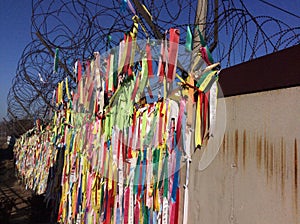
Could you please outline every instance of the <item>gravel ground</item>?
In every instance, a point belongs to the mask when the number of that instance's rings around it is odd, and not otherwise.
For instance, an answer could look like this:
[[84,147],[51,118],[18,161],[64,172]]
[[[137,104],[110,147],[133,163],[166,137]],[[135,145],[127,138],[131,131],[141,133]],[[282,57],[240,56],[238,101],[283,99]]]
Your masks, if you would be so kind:
[[25,189],[25,187],[19,182],[15,176],[14,169],[14,163],[12,157],[12,152],[6,148],[6,150],[0,149],[0,224],[40,224],[49,223],[49,218],[50,214],[43,201],[43,196],[38,196],[34,195],[31,191]]

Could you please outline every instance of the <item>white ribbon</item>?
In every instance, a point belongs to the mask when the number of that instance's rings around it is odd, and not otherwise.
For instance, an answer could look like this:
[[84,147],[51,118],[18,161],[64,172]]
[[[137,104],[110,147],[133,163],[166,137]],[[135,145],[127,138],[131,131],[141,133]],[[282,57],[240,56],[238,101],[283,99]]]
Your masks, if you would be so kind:
[[215,136],[214,135],[216,123],[216,119],[217,101],[218,89],[217,85],[217,81],[215,81],[211,87],[210,92],[209,109],[210,129],[209,127],[210,133],[209,132],[210,136],[211,137]]
[[188,192],[189,176],[189,171],[191,159],[190,149],[191,147],[191,141],[192,133],[190,127],[187,126],[185,136],[186,134],[186,142],[185,146],[186,158],[186,178],[184,188],[184,203],[183,220],[183,224],[187,224],[188,222],[188,206],[189,196]]
[[168,203],[168,199],[165,197],[163,197],[163,213],[162,220],[162,224],[166,224],[170,223],[168,221],[169,208]]
[[131,178],[130,183],[130,190],[129,201],[129,205],[128,224],[133,224],[134,222],[134,202],[133,187],[133,178]]

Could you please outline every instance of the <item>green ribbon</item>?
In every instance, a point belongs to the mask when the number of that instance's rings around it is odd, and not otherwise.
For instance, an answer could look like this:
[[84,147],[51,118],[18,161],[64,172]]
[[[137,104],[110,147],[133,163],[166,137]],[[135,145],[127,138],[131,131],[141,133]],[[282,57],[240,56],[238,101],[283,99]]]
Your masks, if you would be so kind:
[[126,113],[126,118],[124,122],[124,126],[127,127],[129,127],[130,126],[132,122],[132,118],[131,114],[133,114],[133,109],[134,107],[132,99],[131,101],[131,97],[134,87],[134,83],[133,79],[130,79],[128,83],[126,83],[125,90],[126,102],[126,106],[124,108],[124,113]]
[[136,165],[135,169],[134,182],[133,190],[134,194],[137,194],[138,192],[139,178],[140,174],[140,170],[141,156],[141,151],[139,151]]
[[57,47],[55,51],[54,62],[54,68],[53,66],[54,73],[57,73],[58,69],[58,60],[59,62],[58,58],[59,54],[59,50]]
[[100,208],[100,212],[102,210],[104,203],[104,196],[105,188],[105,184],[101,184],[100,198],[99,202],[100,200],[100,206],[99,204]]
[[158,173],[158,165],[160,157],[160,150],[156,148],[156,149],[153,150],[153,175],[154,179],[153,192],[157,191],[156,190],[157,184],[156,184],[158,180],[157,181]]
[[157,115],[158,113],[156,109],[153,113],[154,113],[154,116],[152,121],[150,122],[154,125],[150,128],[150,130],[147,136],[145,136],[144,143],[145,146],[149,146],[151,144],[154,134],[155,130],[156,132],[157,120]]
[[211,87],[215,81],[218,81],[218,77],[217,73],[214,75],[213,75],[209,83],[206,88],[205,88],[203,92],[205,93],[209,91],[211,88]]
[[163,195],[164,197],[168,197],[169,180],[168,177],[168,150],[166,150],[166,154],[165,158],[163,171],[164,173],[164,191]]
[[[127,101],[125,94],[123,94],[125,93],[121,94],[119,98],[118,103],[116,106],[116,108],[122,108],[121,110],[115,110],[116,112],[117,120],[116,118],[116,123],[117,127],[121,130],[123,130],[124,126],[125,119],[127,115],[125,110],[123,108],[125,108],[126,104],[126,99]],[[121,92],[125,92],[124,90]]]
[[144,140],[146,135],[147,121],[147,111],[146,109],[143,113],[142,121],[142,125],[141,136],[142,137],[140,143],[141,144],[140,147],[142,149],[144,145]]
[[110,135],[109,132],[110,134],[109,130],[110,124],[110,115],[108,112],[105,118],[105,125],[104,132],[106,141],[108,138],[109,140]]
[[149,222],[148,212],[149,212],[147,207],[145,205],[144,200],[142,200],[142,204],[143,218],[143,223],[145,224],[149,223],[148,220]]
[[209,61],[213,64],[214,62],[214,60],[208,47],[209,46],[205,46],[205,47]]
[[145,56],[142,60],[142,65],[141,78],[138,89],[136,96],[136,99],[140,99],[142,93],[143,93],[147,83],[148,77],[148,68],[147,59]]
[[118,55],[119,55],[117,51],[115,49],[113,52],[114,56],[113,67],[113,83],[115,90],[116,90],[118,83]]
[[110,43],[112,38],[111,35],[108,35],[106,41],[106,46],[109,47],[110,47]]
[[191,30],[189,26],[187,26],[186,39],[185,47],[187,51],[191,52],[192,50],[192,38],[193,40]]
[[[167,172],[168,170],[168,150],[166,148],[162,148],[159,150],[165,150],[166,153],[164,158],[163,165],[161,172],[160,179],[158,183],[158,188],[161,189],[164,179],[165,178],[166,178],[168,182],[168,177],[167,179],[168,174],[164,172]],[[165,184],[166,184],[164,181],[164,186],[165,188]],[[165,192],[165,189],[164,190]]]
[[208,71],[203,74],[201,76],[198,81],[197,80],[196,87],[198,87],[199,89],[200,86],[206,78],[211,72],[212,71]]
[[109,78],[108,85],[108,90],[113,90],[114,84],[114,59],[115,61],[114,57],[114,53],[112,52],[110,52],[110,62],[109,71],[109,75],[108,80]]
[[199,26],[196,27],[198,28],[196,28],[198,32],[198,34],[200,38],[200,43],[202,47],[206,46],[206,41],[205,43],[204,37],[203,37],[199,28]]
[[116,124],[118,122],[117,115],[118,117],[118,113],[117,108],[118,104],[113,106],[110,109],[110,118],[109,129],[109,133],[108,131],[109,135],[108,136],[110,137],[112,133],[112,129]]

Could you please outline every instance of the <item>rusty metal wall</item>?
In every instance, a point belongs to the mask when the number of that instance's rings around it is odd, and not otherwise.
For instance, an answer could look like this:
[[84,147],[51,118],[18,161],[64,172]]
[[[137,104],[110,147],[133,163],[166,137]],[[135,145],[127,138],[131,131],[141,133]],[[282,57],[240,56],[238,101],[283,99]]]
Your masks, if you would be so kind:
[[[217,156],[207,169],[199,171],[199,162],[202,152],[196,152],[193,156],[193,160],[191,164],[189,190],[189,223],[212,224],[236,223],[247,224],[267,224],[300,223],[300,174],[299,165],[300,157],[299,153],[300,135],[300,87],[288,88],[229,97],[225,98],[226,106],[226,118],[227,122],[225,136]],[[183,182],[185,169],[181,170]],[[181,212],[182,210],[183,203],[181,203]],[[183,202],[183,193],[181,197]]]

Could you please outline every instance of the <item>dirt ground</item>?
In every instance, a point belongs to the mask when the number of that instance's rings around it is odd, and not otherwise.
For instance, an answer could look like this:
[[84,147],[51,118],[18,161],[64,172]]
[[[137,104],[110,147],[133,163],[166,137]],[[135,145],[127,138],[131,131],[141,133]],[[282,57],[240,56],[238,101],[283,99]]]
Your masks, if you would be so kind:
[[33,194],[30,190],[26,190],[24,186],[17,179],[15,175],[14,166],[13,155],[11,150],[7,149],[0,149],[0,224],[40,224],[49,223],[49,209],[47,209],[43,200],[43,196],[38,196]]

